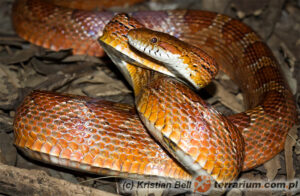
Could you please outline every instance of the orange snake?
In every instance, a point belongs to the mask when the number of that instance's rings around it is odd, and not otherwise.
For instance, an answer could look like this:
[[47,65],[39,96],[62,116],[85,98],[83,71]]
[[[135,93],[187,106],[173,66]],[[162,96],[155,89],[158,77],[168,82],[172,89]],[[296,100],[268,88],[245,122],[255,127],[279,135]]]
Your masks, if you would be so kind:
[[[103,55],[103,50],[96,41],[101,34],[101,43],[115,62],[125,67],[124,75],[134,87],[137,109],[147,128],[159,130],[163,133],[154,133],[155,138],[163,141],[162,145],[180,160],[185,169],[178,165],[152,138],[145,129],[133,107],[127,105],[102,101],[96,101],[91,98],[40,91],[36,91],[27,96],[18,110],[14,121],[15,145],[30,157],[66,167],[70,167],[96,173],[123,176],[153,176],[182,179],[190,179],[190,173],[202,171],[209,174],[218,182],[230,181],[236,178],[240,171],[255,167],[270,159],[282,150],[288,130],[295,124],[297,114],[293,96],[282,75],[278,63],[269,48],[253,30],[241,22],[224,15],[203,11],[180,10],[176,11],[152,11],[131,13],[132,19],[123,14],[115,17],[102,33],[105,24],[112,19],[114,14],[110,12],[85,11],[59,7],[47,2],[35,0],[18,0],[13,6],[13,20],[16,31],[23,38],[38,45],[56,50],[72,47],[75,54]],[[200,48],[208,54],[194,49],[183,57],[182,62],[193,63],[196,58],[200,59],[200,65],[189,64],[194,75],[201,70],[208,75],[213,75],[217,72],[213,67],[209,67],[214,61],[209,56],[213,57],[221,70],[228,74],[239,86],[244,96],[246,111],[226,117],[215,111],[184,84],[170,77],[139,67],[149,65],[153,70],[172,75],[165,67],[158,66],[155,61],[128,49],[126,33],[130,30],[144,26],[148,28],[168,33]],[[189,47],[184,45],[172,46],[172,38],[153,40],[153,34],[149,33],[150,36],[143,41],[159,42],[161,47],[177,54],[181,48]],[[143,40],[136,31],[130,38]],[[117,60],[116,55],[130,61],[123,64],[123,60]],[[205,79],[198,83],[206,83],[211,79]],[[121,52],[125,51],[125,55],[121,55],[117,50]]]

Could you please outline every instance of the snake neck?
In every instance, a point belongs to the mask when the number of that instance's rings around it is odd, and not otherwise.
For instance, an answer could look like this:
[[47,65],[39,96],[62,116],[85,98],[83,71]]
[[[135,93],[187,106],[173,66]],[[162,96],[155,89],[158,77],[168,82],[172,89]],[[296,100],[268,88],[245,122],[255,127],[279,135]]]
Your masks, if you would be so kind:
[[103,41],[99,41],[104,50],[123,75],[132,88],[133,88],[135,97],[138,97],[141,92],[142,89],[146,87],[149,83],[151,81],[157,77],[158,77],[162,74],[156,73],[158,74],[154,74],[155,71],[152,71],[148,69],[145,69],[135,65],[135,62],[133,61],[127,56],[123,54]]
[[154,71],[148,70],[142,69],[144,68],[137,67],[133,65],[129,64],[127,64],[127,70],[130,76],[131,83],[134,90],[135,97],[139,97],[139,96],[144,88],[150,83],[150,81],[158,77],[158,75],[154,74]]

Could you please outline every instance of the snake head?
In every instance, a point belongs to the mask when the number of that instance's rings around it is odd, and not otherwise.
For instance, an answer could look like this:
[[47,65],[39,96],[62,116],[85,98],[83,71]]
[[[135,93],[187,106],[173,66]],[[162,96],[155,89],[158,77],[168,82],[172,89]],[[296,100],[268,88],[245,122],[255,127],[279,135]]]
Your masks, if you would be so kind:
[[190,45],[168,34],[151,30],[144,28],[139,28],[130,30],[127,35],[129,44],[136,49],[145,54],[158,61],[162,62],[167,68],[171,72],[175,75],[186,80],[190,83],[196,88],[200,88],[205,86],[214,78],[218,71],[218,67],[215,61],[210,56],[200,49]]

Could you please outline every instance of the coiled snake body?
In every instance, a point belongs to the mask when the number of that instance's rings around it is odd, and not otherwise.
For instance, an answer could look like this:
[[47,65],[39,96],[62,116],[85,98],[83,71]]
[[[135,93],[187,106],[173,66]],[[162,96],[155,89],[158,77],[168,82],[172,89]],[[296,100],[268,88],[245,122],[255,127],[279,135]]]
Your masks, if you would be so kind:
[[[170,178],[189,179],[190,175],[185,170],[192,174],[206,173],[211,175],[216,181],[221,182],[233,180],[241,170],[247,170],[263,163],[282,151],[287,131],[296,123],[296,109],[293,97],[282,75],[278,64],[271,51],[256,33],[243,23],[224,15],[203,11],[152,11],[130,13],[131,18],[123,13],[112,18],[114,13],[77,10],[55,6],[46,2],[34,0],[20,0],[15,3],[13,19],[15,29],[20,36],[38,45],[56,50],[73,47],[73,53],[103,56],[103,50],[97,42],[99,35],[103,47],[122,71],[129,82],[134,88],[138,113],[146,126],[154,136],[186,168],[183,169],[152,139],[131,106],[103,101],[95,101],[91,98],[40,91],[34,92],[25,99],[17,112],[14,124],[15,145],[26,154],[36,159],[60,165],[103,174],[126,176],[138,176],[151,175]],[[184,84],[170,76],[188,76],[184,80],[197,87],[208,83],[216,72],[215,61],[223,71],[229,75],[239,86],[244,96],[246,111],[226,117],[221,115],[203,101]],[[156,61],[150,59],[129,48],[127,38],[132,46],[155,58],[155,54],[148,49],[152,48],[159,54],[162,50],[171,51],[167,55],[181,60],[182,64],[189,73],[179,73],[178,69],[158,65]],[[155,32],[136,29],[144,27],[168,33],[201,49],[205,52],[172,39],[166,35],[156,37]],[[203,79],[195,76],[200,72],[205,73]],[[190,49],[188,53],[182,54],[184,49]],[[104,25],[110,21],[103,32]],[[140,37],[141,32],[147,38]],[[171,59],[170,66],[175,63]],[[161,56],[168,53],[163,51]],[[201,63],[195,65],[196,60]]]

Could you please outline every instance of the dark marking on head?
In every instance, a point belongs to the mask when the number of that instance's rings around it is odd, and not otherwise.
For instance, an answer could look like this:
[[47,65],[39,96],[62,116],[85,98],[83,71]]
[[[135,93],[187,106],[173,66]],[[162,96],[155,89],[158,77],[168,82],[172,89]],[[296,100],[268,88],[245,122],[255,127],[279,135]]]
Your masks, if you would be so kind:
[[130,30],[129,27],[118,21],[118,23],[119,25],[124,27],[128,30]]
[[127,24],[130,26],[134,28],[134,29],[138,28],[136,26],[132,24]]
[[202,68],[206,70],[211,76],[214,76],[215,74],[208,66],[210,65],[206,66],[205,64],[201,64]]

